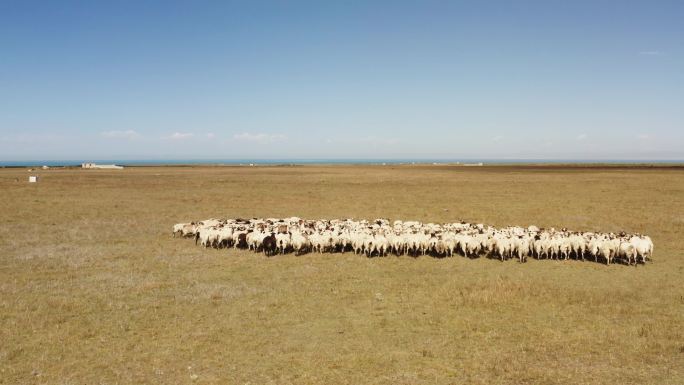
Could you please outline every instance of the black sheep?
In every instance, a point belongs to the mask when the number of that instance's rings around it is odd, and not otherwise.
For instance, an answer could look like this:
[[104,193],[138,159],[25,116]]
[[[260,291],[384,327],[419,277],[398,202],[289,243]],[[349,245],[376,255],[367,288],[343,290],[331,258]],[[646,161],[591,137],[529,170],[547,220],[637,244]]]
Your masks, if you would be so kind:
[[236,244],[236,247],[245,248],[247,248],[247,238],[246,240],[247,234],[253,231],[248,231],[248,233],[244,233],[240,233],[238,236],[238,240]]
[[263,240],[262,244],[264,253],[266,256],[273,255],[275,254],[277,247],[277,243],[275,235],[274,231],[273,233],[272,231],[271,235],[265,237]]

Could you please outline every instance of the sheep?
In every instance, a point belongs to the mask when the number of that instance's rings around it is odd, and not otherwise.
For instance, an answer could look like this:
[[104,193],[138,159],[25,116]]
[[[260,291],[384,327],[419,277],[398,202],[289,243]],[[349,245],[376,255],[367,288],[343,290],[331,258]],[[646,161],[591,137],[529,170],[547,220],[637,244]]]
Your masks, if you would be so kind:
[[512,243],[510,238],[502,236],[496,239],[496,251],[500,258],[502,262],[508,257],[512,255]]
[[195,241],[196,245],[199,240],[201,246],[203,246],[206,248],[214,246],[217,244],[219,234],[218,230],[214,227],[204,227],[199,230],[196,234]]
[[588,252],[594,257],[594,261],[597,262],[598,260],[600,246],[601,242],[598,238],[593,237],[589,240],[588,247]]
[[238,230],[233,233],[232,239],[233,247],[237,249],[239,247],[244,248],[248,247],[247,242],[247,234],[251,231],[245,230]]
[[177,233],[180,234],[182,234],[183,228],[186,224],[187,223],[179,223],[173,225],[172,235],[175,239]]
[[618,246],[617,255],[623,258],[627,258],[628,265],[632,265],[632,259],[636,267],[637,263],[637,257],[638,253],[634,244],[625,239],[621,239]]
[[464,256],[468,258],[468,252],[467,245],[469,240],[469,236],[465,234],[459,232],[459,233],[455,235],[454,239],[456,243],[457,248],[459,248]]
[[466,236],[462,238],[461,246],[465,257],[477,257],[482,250],[484,249],[483,245],[483,241],[479,236],[469,235],[471,236]]
[[563,257],[565,259],[563,260],[568,260],[572,246],[571,247],[571,242],[567,238],[557,239],[558,248],[559,252],[559,257]]
[[422,255],[426,255],[427,252],[430,248],[430,238],[427,234],[423,233],[419,233],[417,234],[418,244]]
[[360,254],[364,249],[366,241],[366,237],[370,236],[369,235],[364,233],[356,233],[351,235],[351,244],[355,254]]
[[385,256],[387,252],[390,248],[390,245],[388,240],[384,235],[380,234],[376,234],[373,238],[373,248],[369,253],[369,257],[371,253],[372,255],[372,251],[376,251],[379,256]]
[[633,245],[636,251],[637,257],[641,257],[644,264],[651,257],[653,252],[653,243],[650,237],[644,236],[635,235],[630,238],[629,242]]
[[452,257],[454,252],[456,248],[456,243],[455,238],[451,237],[443,237],[441,241],[445,252],[448,257]]
[[530,247],[530,242],[528,236],[519,236],[514,242],[518,257],[520,262],[526,262]]
[[406,242],[402,236],[395,233],[391,233],[387,235],[390,246],[391,251],[396,255],[402,254],[405,250]]
[[408,233],[410,234],[406,234],[405,239],[406,240],[405,247],[405,253],[409,255],[409,251],[413,256],[416,256],[420,248],[420,240],[418,234],[414,233]]
[[247,234],[247,241],[248,249],[253,250],[256,254],[262,246],[264,238],[267,236],[267,233],[260,231],[255,231]]
[[288,232],[284,233],[278,233],[275,235],[277,248],[281,252],[279,253],[284,254],[287,248],[289,247],[291,239],[291,234]]
[[555,260],[559,258],[560,254],[561,245],[561,241],[558,236],[554,234],[553,236],[547,239],[545,244],[546,246],[546,253],[549,257],[551,259]]
[[481,223],[473,224],[463,221],[443,224],[412,221],[396,221],[380,218],[373,221],[346,219],[331,219],[307,220],[296,217],[289,218],[211,219],[198,222],[178,223],[172,226],[172,236],[194,236],[195,242],[207,248],[246,248],[255,252],[264,251],[265,255],[284,254],[292,250],[297,256],[306,251],[329,252],[344,252],[350,249],[356,254],[385,256],[391,252],[398,256],[405,254],[417,255],[452,256],[456,251],[469,258],[476,258],[482,255],[502,259],[515,258],[520,262],[526,262],[529,256],[541,259],[585,260],[587,256],[595,261],[604,260],[609,265],[617,258],[626,260],[627,264],[644,263],[652,257],[653,243],[650,237],[638,234],[585,232],[572,232],[564,229],[512,226],[497,229]]
[[610,239],[606,239],[598,242],[598,255],[606,259],[606,264],[609,265],[611,261],[616,254],[619,246],[619,240]]
[[229,247],[231,242],[232,242],[233,237],[233,229],[230,227],[222,227],[218,230],[217,247]]
[[443,255],[450,257],[453,256],[453,252],[455,251],[457,245],[454,233],[448,230],[440,233],[436,234],[437,240],[436,248],[439,249],[436,254]]
[[305,235],[298,231],[293,231],[291,235],[291,244],[296,256],[299,255],[310,247],[310,243],[308,239]]
[[333,235],[333,243],[335,247],[338,251],[343,252],[347,249],[347,247],[351,245],[351,235],[349,231],[345,230]]
[[262,242],[262,248],[265,256],[273,255],[276,253],[277,249],[277,242],[275,234],[275,232],[273,232],[269,235],[267,235],[263,237]]
[[332,237],[331,232],[326,230],[320,233],[316,233],[312,234],[309,238],[311,242],[313,250],[318,251],[319,254],[329,250],[332,252]]
[[186,224],[182,227],[181,233],[181,237],[194,237],[196,233],[199,229],[199,225],[194,222],[190,222],[192,223]]
[[175,238],[177,234],[183,237],[194,236],[197,229],[197,225],[193,222],[188,223],[179,223],[173,225],[172,236]]
[[369,257],[370,257],[372,253],[375,249],[375,245],[374,243],[375,239],[374,236],[370,235],[363,238],[363,249],[368,258]]
[[586,247],[586,243],[584,238],[578,234],[574,234],[567,238],[570,246],[570,250],[574,253],[576,258],[584,260],[584,254]]

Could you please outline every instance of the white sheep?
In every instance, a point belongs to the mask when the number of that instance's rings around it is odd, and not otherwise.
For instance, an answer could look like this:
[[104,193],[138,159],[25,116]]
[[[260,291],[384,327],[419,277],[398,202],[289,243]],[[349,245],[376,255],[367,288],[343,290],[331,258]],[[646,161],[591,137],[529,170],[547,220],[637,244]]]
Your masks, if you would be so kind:
[[269,240],[269,249],[273,245],[281,255],[291,249],[298,255],[305,251],[332,252],[345,252],[351,248],[356,254],[362,253],[383,256],[390,252],[399,255],[410,253],[415,256],[429,254],[452,256],[454,252],[460,252],[467,257],[476,257],[483,254],[504,259],[516,257],[522,263],[531,255],[539,259],[585,259],[586,255],[593,256],[596,262],[601,257],[608,265],[616,258],[625,259],[628,264],[646,262],[653,254],[653,241],[648,237],[637,234],[629,235],[622,233],[618,236],[612,233],[571,232],[564,228],[559,231],[552,228],[542,230],[535,226],[511,226],[498,229],[482,224],[472,224],[464,222],[439,224],[414,221],[391,221],[381,218],[371,222],[363,220],[341,219],[306,220],[296,217],[282,219],[275,218],[259,219],[210,219],[199,222],[181,223],[172,226],[172,237],[194,235],[195,241],[205,247],[223,247],[246,248],[256,251],[263,249],[264,237],[273,233],[274,240]]
[[646,236],[638,236],[636,235],[631,237],[629,241],[634,247],[636,251],[638,257],[641,257],[643,262],[645,263],[647,259],[651,258],[653,251],[653,243],[650,237]]
[[289,246],[291,241],[291,235],[288,233],[277,233],[275,236],[277,249],[279,250],[281,254],[284,254],[286,250]]
[[293,231],[291,237],[291,244],[296,256],[299,255],[304,251],[308,250],[310,243],[307,236],[298,231]]

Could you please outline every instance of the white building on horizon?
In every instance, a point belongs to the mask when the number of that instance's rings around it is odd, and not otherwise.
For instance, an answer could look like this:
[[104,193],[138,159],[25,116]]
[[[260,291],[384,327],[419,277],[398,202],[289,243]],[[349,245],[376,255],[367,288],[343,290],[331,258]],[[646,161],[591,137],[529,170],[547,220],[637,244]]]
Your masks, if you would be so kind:
[[102,165],[91,162],[85,162],[87,163],[82,163],[82,168],[85,169],[123,169],[123,166],[121,166],[113,164],[107,165]]

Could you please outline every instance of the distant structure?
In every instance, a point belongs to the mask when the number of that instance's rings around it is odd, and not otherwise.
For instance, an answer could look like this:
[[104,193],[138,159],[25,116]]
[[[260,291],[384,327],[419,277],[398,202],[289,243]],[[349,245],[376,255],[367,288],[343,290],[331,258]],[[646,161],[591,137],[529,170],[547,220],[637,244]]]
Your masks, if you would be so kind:
[[82,163],[82,168],[85,169],[123,169],[123,166],[116,165],[112,164],[108,165],[103,165],[90,162],[86,163]]
[[29,183],[36,183],[38,181],[38,177],[36,176],[29,176]]
[[477,163],[464,163],[463,166],[483,166],[483,163],[481,162]]

